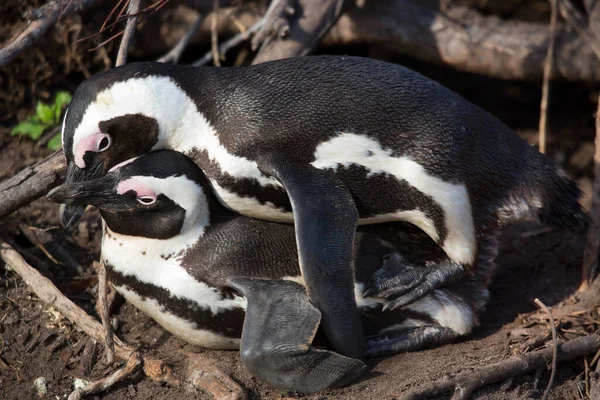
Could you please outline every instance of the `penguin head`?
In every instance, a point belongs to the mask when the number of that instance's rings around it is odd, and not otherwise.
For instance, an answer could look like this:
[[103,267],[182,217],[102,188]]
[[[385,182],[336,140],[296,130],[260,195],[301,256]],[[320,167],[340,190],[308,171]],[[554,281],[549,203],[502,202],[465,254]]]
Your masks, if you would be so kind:
[[[133,63],[100,73],[83,82],[74,93],[73,99],[65,115],[62,133],[62,143],[68,166],[66,178],[67,183],[80,182],[101,177],[117,164],[156,149],[171,148],[168,144],[169,133],[180,124],[178,108],[187,96],[170,77],[172,66],[159,63]],[[61,211],[61,224],[69,229],[75,226],[83,214],[83,208],[70,205]]]
[[114,167],[103,177],[80,182],[65,183],[51,191],[46,197],[51,201],[83,206],[90,204],[98,208],[109,229],[118,234],[156,239],[168,239],[178,235],[194,232],[200,234],[210,223],[211,208],[218,207],[211,191],[208,180],[202,172],[189,158],[175,151],[164,150],[151,152],[145,155],[129,160]]

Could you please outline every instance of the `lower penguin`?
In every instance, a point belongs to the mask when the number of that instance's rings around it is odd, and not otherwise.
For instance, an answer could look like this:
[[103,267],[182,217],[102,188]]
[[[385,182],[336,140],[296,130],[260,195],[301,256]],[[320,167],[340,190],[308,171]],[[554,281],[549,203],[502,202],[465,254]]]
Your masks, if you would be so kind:
[[[346,357],[316,346],[322,314],[310,302],[300,274],[293,226],[254,219],[231,212],[217,201],[203,172],[187,157],[177,152],[165,150],[152,152],[122,164],[100,179],[62,185],[47,195],[50,200],[70,204],[91,204],[98,208],[105,222],[102,253],[111,282],[124,297],[175,335],[193,344],[218,349],[240,349],[243,362],[254,375],[277,388],[309,393],[350,384],[364,374],[368,368],[362,361]],[[469,333],[478,322],[477,315],[484,307],[488,297],[487,287],[494,264],[496,244],[492,239],[483,247],[473,274],[459,278],[449,286],[434,290],[420,300],[385,313],[385,291],[412,287],[412,281],[427,271],[428,265],[450,262],[444,251],[423,232],[408,224],[395,222],[358,227],[355,243],[355,292],[366,336],[366,357],[382,356],[446,343]],[[396,276],[393,287],[381,287],[377,297],[363,297],[363,290],[370,282]],[[313,248],[310,254],[330,251],[326,248]],[[335,281],[336,277],[323,275],[322,279]]]

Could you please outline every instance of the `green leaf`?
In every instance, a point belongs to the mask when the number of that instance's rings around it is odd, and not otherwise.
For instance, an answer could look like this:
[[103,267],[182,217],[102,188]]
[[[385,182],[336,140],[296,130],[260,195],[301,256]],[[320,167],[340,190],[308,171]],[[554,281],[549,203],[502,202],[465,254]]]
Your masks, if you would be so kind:
[[55,124],[54,111],[52,107],[40,101],[38,101],[36,108],[36,116],[41,123],[45,125],[51,125]]
[[29,137],[34,140],[38,139],[42,134],[47,127],[48,126],[29,120],[22,122],[15,126],[11,132],[11,135],[24,135]]
[[67,92],[59,91],[56,95],[54,104],[55,120],[55,124],[60,123],[60,118],[63,111],[70,102],[73,97]]
[[61,148],[62,147],[61,134],[62,133],[58,133],[48,142],[47,147],[52,150],[57,150]]
[[60,91],[56,94],[55,104],[58,104],[61,108],[66,106],[71,102],[72,98],[71,94],[68,93],[68,92]]

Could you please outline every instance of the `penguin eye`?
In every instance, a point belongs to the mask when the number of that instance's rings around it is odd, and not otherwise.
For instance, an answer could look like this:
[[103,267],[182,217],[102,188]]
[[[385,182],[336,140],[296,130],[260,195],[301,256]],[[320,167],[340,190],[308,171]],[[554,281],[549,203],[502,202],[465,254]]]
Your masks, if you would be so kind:
[[110,136],[104,136],[100,142],[98,146],[98,152],[102,152],[108,149],[111,145],[112,144]]
[[155,203],[156,202],[156,198],[151,196],[141,196],[143,197],[138,197],[137,200],[140,204],[145,205],[150,205]]

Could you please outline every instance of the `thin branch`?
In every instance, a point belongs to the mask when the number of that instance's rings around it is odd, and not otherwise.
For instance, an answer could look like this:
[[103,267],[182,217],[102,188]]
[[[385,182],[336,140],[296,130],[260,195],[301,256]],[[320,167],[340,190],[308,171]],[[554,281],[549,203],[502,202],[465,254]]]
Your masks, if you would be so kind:
[[[220,45],[218,51],[221,55],[225,55],[228,51],[244,42],[248,41],[255,32],[260,28],[262,24],[262,20],[259,20],[258,22],[244,32],[241,32],[225,42]],[[200,66],[208,64],[212,58],[212,51],[208,51],[203,57],[191,64],[194,66]]]
[[220,54],[218,44],[218,35],[217,28],[219,5],[219,0],[213,0],[213,11],[211,21],[211,49],[213,61],[213,64],[218,67],[222,66],[221,65],[220,60]]
[[83,388],[79,388],[75,390],[69,395],[68,400],[82,400],[85,396],[98,393],[106,390],[123,380],[137,371],[142,364],[142,358],[139,352],[134,352],[129,358],[125,366],[107,377],[91,383]]
[[158,59],[156,60],[159,62],[171,62],[177,65],[185,49],[194,35],[202,25],[204,18],[202,15],[199,15],[197,19],[194,23],[188,30],[182,39],[180,39],[176,46],[175,46],[166,54]]
[[546,58],[544,65],[544,71],[542,93],[542,97],[540,109],[539,134],[539,150],[542,154],[546,152],[547,132],[547,122],[548,118],[547,114],[551,76],[554,63],[554,52],[556,35],[557,13],[557,0],[549,0],[551,4],[550,38]]
[[104,328],[105,344],[107,363],[110,364],[114,361],[114,345],[112,329],[110,321],[109,307],[107,300],[107,281],[106,270],[104,262],[100,261],[101,262],[94,262],[94,268],[97,272],[98,276],[98,296],[97,305],[99,313],[101,317],[103,328]]
[[135,31],[138,16],[138,12],[140,8],[140,4],[141,0],[130,0],[128,11],[128,18],[126,26],[124,33],[118,53],[117,58],[115,65],[117,67],[122,65],[126,63],[128,51]]
[[552,369],[550,378],[546,389],[543,395],[542,399],[546,400],[548,397],[554,381],[556,373],[558,354],[557,356],[558,346],[556,330],[553,317],[551,312],[545,304],[536,298],[534,302],[539,308],[546,312],[549,318],[549,321],[551,328],[553,344],[552,363]]
[[67,5],[63,8],[63,1],[59,0],[51,0],[40,8],[32,11],[29,14],[34,16],[23,32],[13,39],[0,50],[0,67],[6,65],[11,61],[19,54],[38,41],[47,30],[53,26],[62,17],[77,11],[82,11],[99,2],[99,0],[87,0],[69,1]]
[[[552,359],[555,349],[546,348],[541,350],[511,357],[502,361],[481,368],[460,373],[454,376],[444,378],[413,389],[400,398],[405,399],[424,399],[454,391],[453,400],[467,399],[478,388],[497,382],[503,381],[511,377],[529,373],[545,367]],[[592,354],[600,348],[600,336],[596,334],[590,335],[567,341],[557,347],[557,362],[566,361]]]

